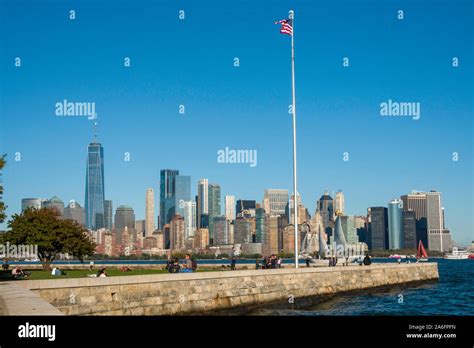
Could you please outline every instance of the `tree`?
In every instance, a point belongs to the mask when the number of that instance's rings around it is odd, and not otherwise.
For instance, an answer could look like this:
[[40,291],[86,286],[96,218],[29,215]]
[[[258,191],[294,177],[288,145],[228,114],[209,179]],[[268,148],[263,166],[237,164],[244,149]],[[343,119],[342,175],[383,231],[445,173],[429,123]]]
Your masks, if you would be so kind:
[[[2,202],[3,196],[3,186],[1,180],[0,183],[0,223],[3,223],[6,217],[5,211],[6,207],[3,201]],[[0,179],[2,175],[2,173],[1,172],[6,162],[5,161],[5,155],[1,156],[0,157]]]
[[85,256],[91,256],[95,250],[95,245],[87,234],[87,230],[81,225],[75,221],[70,219],[60,219],[60,214],[56,209],[46,208],[37,209],[29,208],[20,214],[14,214],[8,224],[9,230],[3,235],[3,240],[12,244],[21,245],[38,245],[38,256],[43,265],[43,269],[47,270],[51,264],[60,253],[67,253],[79,258],[82,263]]

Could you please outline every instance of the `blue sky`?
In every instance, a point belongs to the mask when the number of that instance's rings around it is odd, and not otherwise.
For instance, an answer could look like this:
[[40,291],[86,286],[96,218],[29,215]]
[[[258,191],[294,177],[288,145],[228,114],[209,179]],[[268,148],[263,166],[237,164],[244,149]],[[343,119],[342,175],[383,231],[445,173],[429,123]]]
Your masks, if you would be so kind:
[[[237,198],[262,200],[264,188],[292,188],[292,129],[288,106],[291,102],[290,38],[281,34],[273,21],[285,18],[290,8],[295,8],[296,70],[299,190],[308,209],[313,213],[316,201],[325,189],[345,192],[347,214],[364,214],[369,206],[386,206],[389,200],[411,191],[436,189],[442,192],[447,224],[457,242],[466,243],[473,239],[473,114],[474,108],[472,23],[473,5],[471,1],[172,1],[24,1],[0,0],[0,73],[1,151],[8,154],[8,163],[3,176],[8,214],[19,212],[22,198],[60,196],[66,203],[73,198],[83,205],[87,145],[92,139],[92,122],[85,117],[55,117],[55,103],[62,100],[95,102],[99,120],[99,139],[105,148],[105,198],[113,200],[114,205],[127,204],[134,207],[137,218],[144,218],[146,187],[153,187],[158,198],[159,169],[172,168],[192,177],[193,194],[199,177],[221,185],[223,194],[233,194]],[[421,103],[421,118],[417,122],[409,118],[379,116],[379,103],[389,100]],[[226,147],[237,149],[257,149],[258,165],[253,168],[244,164],[221,164],[217,162],[217,151]],[[123,67],[123,57],[131,57],[131,68]],[[342,67],[342,57],[350,57],[350,68]],[[14,67],[14,57],[21,57],[22,67]],[[459,67],[452,68],[452,57],[459,57]],[[178,10],[185,10],[185,20],[178,20]],[[240,68],[233,67],[234,56],[240,58]],[[76,20],[69,20],[70,9],[76,10]],[[397,20],[398,9],[404,10],[404,20]],[[185,105],[186,114],[178,114],[179,104]],[[459,152],[459,162],[452,161],[452,152]],[[131,162],[124,161],[124,152],[130,152]],[[14,161],[16,151],[21,153],[21,161]],[[343,162],[343,154],[348,151],[349,161]]]

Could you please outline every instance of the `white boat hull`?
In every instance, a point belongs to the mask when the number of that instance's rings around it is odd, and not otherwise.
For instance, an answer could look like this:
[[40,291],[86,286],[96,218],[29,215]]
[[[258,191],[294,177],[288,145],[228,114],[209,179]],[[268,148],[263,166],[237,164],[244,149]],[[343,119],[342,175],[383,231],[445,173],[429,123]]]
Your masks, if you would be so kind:
[[469,258],[469,256],[467,255],[458,255],[454,256],[452,255],[448,255],[444,257],[446,258],[444,259],[453,260],[465,260]]

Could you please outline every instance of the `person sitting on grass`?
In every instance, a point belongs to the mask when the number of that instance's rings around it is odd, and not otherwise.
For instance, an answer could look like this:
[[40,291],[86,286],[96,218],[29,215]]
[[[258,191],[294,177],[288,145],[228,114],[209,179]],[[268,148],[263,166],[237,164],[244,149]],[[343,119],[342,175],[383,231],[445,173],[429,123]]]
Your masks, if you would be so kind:
[[122,272],[129,272],[132,270],[127,266],[123,266],[118,269]]
[[15,279],[15,280],[20,278],[21,277],[26,278],[24,279],[28,278],[31,273],[23,271],[23,270],[21,267],[17,266],[12,269],[12,278]]
[[168,266],[168,272],[171,273],[179,273],[181,268],[179,264],[179,259],[175,258]]
[[107,277],[106,268],[104,267],[105,268],[101,268],[97,273],[96,277]]
[[59,269],[61,268],[57,267],[54,267],[51,273],[52,276],[58,276],[65,275],[67,274],[63,271]]
[[193,272],[193,268],[192,261],[190,255],[191,254],[186,254],[185,261],[185,262],[182,267],[181,272],[186,273],[188,273]]

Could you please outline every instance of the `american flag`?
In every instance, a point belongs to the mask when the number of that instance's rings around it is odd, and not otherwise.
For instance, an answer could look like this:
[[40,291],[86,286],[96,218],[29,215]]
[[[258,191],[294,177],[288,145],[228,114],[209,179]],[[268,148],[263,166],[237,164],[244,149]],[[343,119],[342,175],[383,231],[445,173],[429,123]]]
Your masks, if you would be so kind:
[[275,24],[281,24],[280,33],[283,34],[292,35],[293,33],[293,20],[291,19],[283,19],[285,20],[276,21]]

